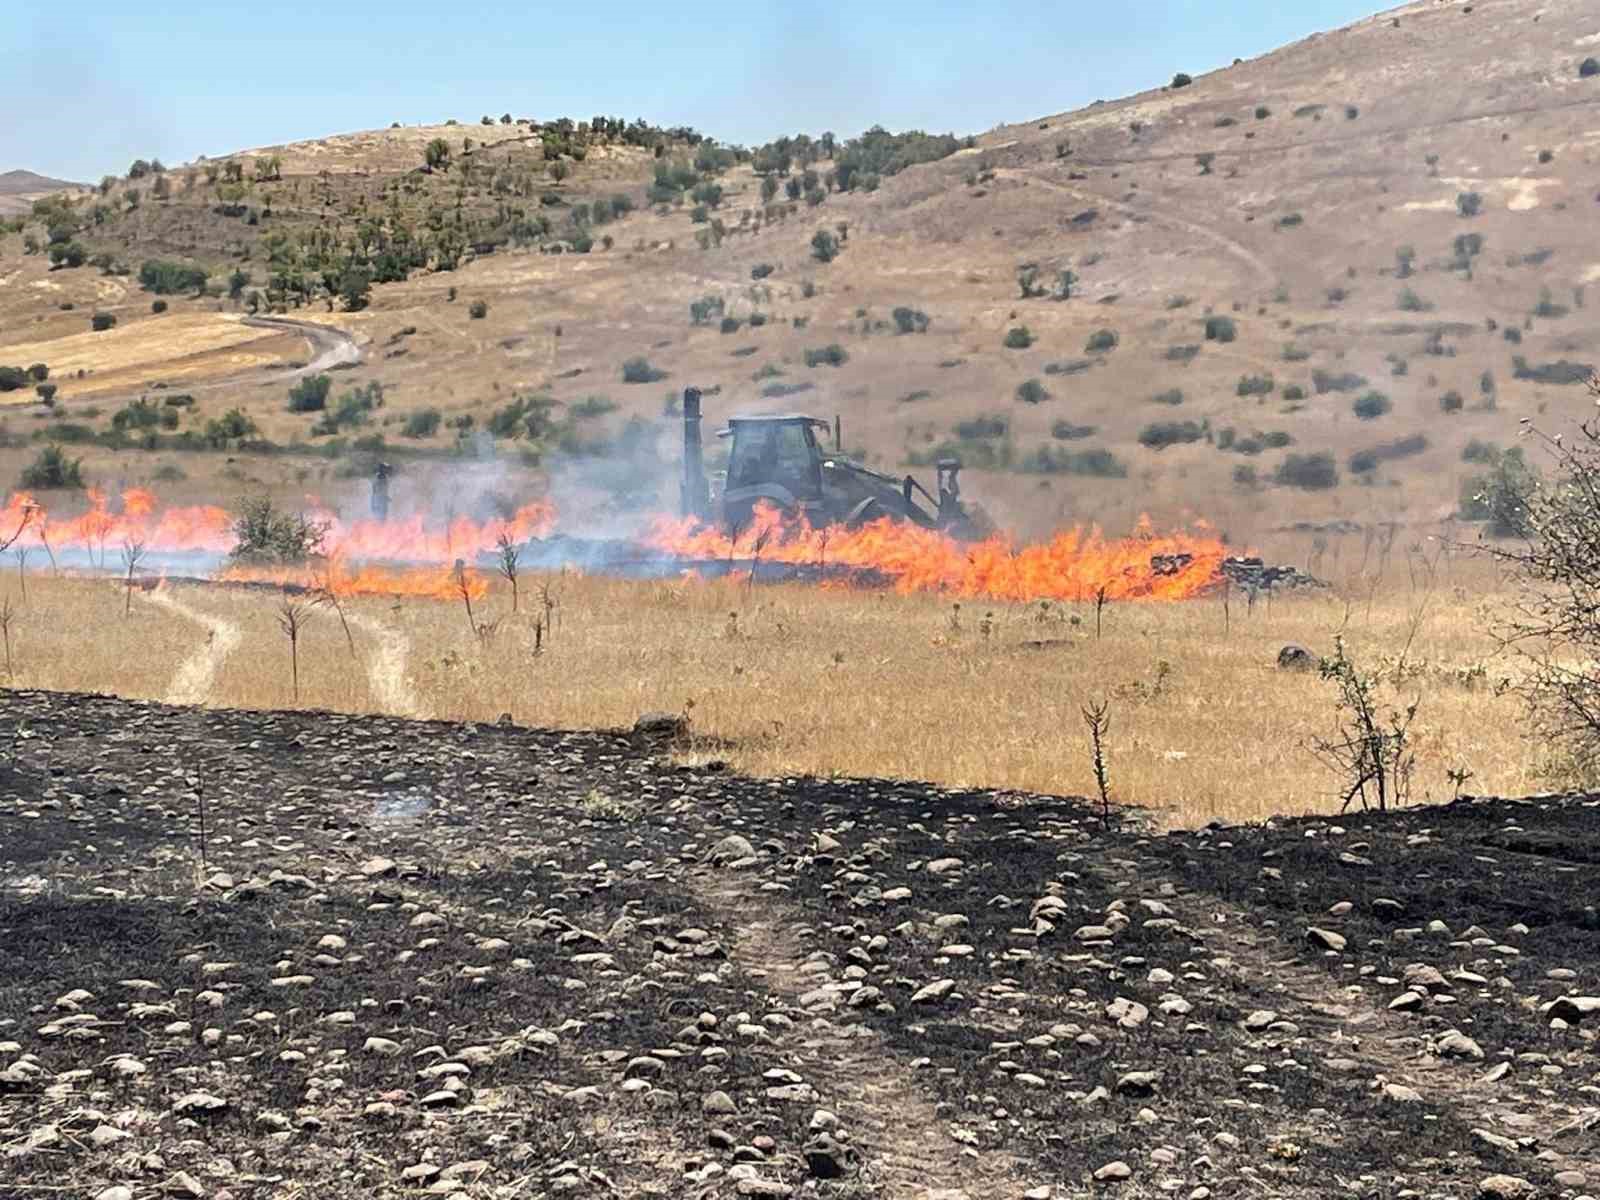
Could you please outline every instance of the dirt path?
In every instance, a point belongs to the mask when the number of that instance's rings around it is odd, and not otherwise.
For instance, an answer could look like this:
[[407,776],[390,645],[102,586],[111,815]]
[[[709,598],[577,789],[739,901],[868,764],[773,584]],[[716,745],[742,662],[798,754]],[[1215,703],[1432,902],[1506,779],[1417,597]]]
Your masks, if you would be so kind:
[[972,1151],[953,1135],[954,1125],[939,1115],[927,1092],[869,1027],[803,1004],[802,999],[825,982],[824,977],[801,970],[808,953],[793,928],[804,919],[797,911],[785,910],[760,892],[757,877],[735,878],[700,876],[693,879],[697,897],[720,914],[725,914],[736,934],[731,956],[743,972],[762,983],[779,1001],[811,1014],[783,1034],[789,1062],[820,1094],[820,1106],[834,1113],[861,1157],[861,1181],[889,1200],[918,1200],[939,1195],[972,1197],[1013,1196],[1038,1183],[1012,1156],[1000,1150]]
[[205,628],[207,632],[205,643],[181,663],[168,686],[164,702],[177,705],[200,705],[208,699],[218,670],[231,652],[240,644],[242,633],[236,624],[223,618],[206,614],[179,601],[164,587],[139,593],[141,597]]
[[1263,284],[1274,283],[1279,277],[1279,272],[1268,262],[1245,246],[1217,230],[1158,210],[1125,204],[1092,191],[1076,188],[1034,174],[1028,176],[1030,181],[1053,191],[1073,197],[1076,201],[1115,211],[1125,217],[1175,228],[1203,241],[1207,241],[1249,266]]
[[410,647],[406,637],[375,619],[358,613],[346,613],[349,624],[372,638],[376,646],[366,662],[371,698],[381,711],[394,716],[413,717],[422,715],[422,705],[407,676],[406,665]]

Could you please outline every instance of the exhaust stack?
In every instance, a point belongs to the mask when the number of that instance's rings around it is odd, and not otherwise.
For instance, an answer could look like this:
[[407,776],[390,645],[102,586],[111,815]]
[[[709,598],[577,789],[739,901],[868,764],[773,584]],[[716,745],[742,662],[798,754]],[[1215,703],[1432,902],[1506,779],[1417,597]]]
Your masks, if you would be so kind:
[[703,466],[701,423],[701,392],[696,387],[685,388],[682,400],[684,424],[683,473],[680,488],[680,515],[704,521],[709,519],[709,489]]

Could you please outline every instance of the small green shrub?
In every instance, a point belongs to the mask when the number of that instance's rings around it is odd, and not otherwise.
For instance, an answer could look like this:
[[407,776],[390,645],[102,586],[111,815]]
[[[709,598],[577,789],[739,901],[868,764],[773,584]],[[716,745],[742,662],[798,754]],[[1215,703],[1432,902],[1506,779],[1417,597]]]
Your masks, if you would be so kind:
[[1150,423],[1138,435],[1138,442],[1147,448],[1159,451],[1174,445],[1194,443],[1203,439],[1207,433],[1204,425],[1193,421],[1169,421]]
[[267,496],[247,500],[232,526],[236,542],[230,556],[238,562],[271,564],[303,562],[320,553],[327,526],[298,514],[292,515],[276,508]]
[[1104,353],[1114,349],[1118,344],[1118,335],[1110,329],[1101,329],[1091,335],[1085,345],[1085,353]]
[[1025,326],[1014,326],[1009,329],[1004,337],[1003,344],[1007,349],[1021,350],[1028,349],[1035,341],[1034,334]]
[[288,411],[295,413],[317,412],[324,410],[332,384],[332,376],[325,374],[304,377],[291,386],[288,392]]
[[1031,405],[1036,405],[1049,400],[1052,396],[1039,379],[1029,379],[1018,385],[1015,391],[1015,398],[1019,402]]
[[1388,413],[1393,409],[1392,401],[1381,392],[1369,391],[1353,403],[1352,410],[1360,420],[1373,420]]
[[1222,343],[1230,343],[1236,340],[1237,334],[1236,324],[1229,316],[1212,316],[1205,319],[1205,339]]
[[470,319],[484,319],[487,315],[489,308],[488,303],[481,299],[472,301],[468,310]]
[[1151,402],[1174,407],[1181,405],[1185,399],[1183,391],[1177,388],[1173,388],[1156,394],[1151,397]]
[[1276,388],[1275,380],[1269,375],[1242,376],[1236,387],[1236,394],[1241,397],[1270,395]]
[[1366,385],[1368,381],[1364,376],[1349,372],[1336,374],[1319,369],[1313,371],[1313,385],[1318,395],[1336,391],[1340,393],[1354,391]]
[[1446,392],[1440,397],[1439,406],[1441,412],[1448,414],[1460,412],[1464,407],[1464,400],[1459,391],[1451,390]]
[[1180,72],[1174,75],[1170,86],[1175,89],[1190,86],[1193,82],[1192,77],[1186,73]]
[[1310,454],[1290,454],[1280,463],[1273,476],[1275,483],[1303,490],[1328,490],[1337,486],[1339,481],[1338,469],[1332,453],[1319,452]]
[[168,311],[168,302],[163,299],[155,299],[151,305],[151,310],[152,314],[159,315]]
[[575,419],[594,419],[617,411],[618,405],[607,397],[598,395],[591,395],[577,401],[570,406],[569,413]]
[[1476,217],[1482,212],[1483,197],[1475,191],[1458,193],[1457,204],[1459,215],[1464,218]]
[[1058,440],[1081,440],[1092,436],[1098,431],[1096,426],[1078,425],[1066,420],[1058,420],[1052,423],[1051,436]]
[[1600,76],[1600,59],[1591,56],[1582,61],[1579,66],[1579,78],[1589,78]]
[[1398,299],[1398,306],[1402,311],[1413,312],[1424,312],[1433,310],[1433,304],[1419,296],[1415,291],[1408,287],[1402,290]]
[[98,312],[91,315],[91,328],[97,332],[109,330],[116,325],[117,319],[114,314]]
[[1300,384],[1291,384],[1284,388],[1282,394],[1282,398],[1286,401],[1296,402],[1305,400],[1306,394],[1305,389]]
[[752,280],[761,280],[766,278],[772,274],[775,269],[771,263],[761,263],[752,267],[750,272]]
[[804,360],[807,367],[813,368],[824,365],[831,366],[836,368],[842,366],[848,359],[848,354],[843,347],[835,343],[826,346],[805,351]]
[[645,357],[636,357],[626,361],[622,367],[622,382],[633,384],[642,384],[656,382],[667,377],[667,372],[656,368]]
[[425,439],[434,436],[441,424],[442,416],[438,409],[429,407],[412,412],[407,417],[401,431],[403,437],[411,439]]
[[19,479],[20,487],[26,490],[80,489],[85,486],[81,470],[81,460],[71,459],[56,445],[49,445],[42,448],[33,461],[24,468]]
[[1173,345],[1168,347],[1164,356],[1167,361],[1180,363],[1185,365],[1191,362],[1199,355],[1201,348],[1198,344],[1189,344],[1187,345]]
[[925,312],[905,306],[899,306],[893,310],[892,315],[898,334],[918,334],[927,332],[931,320]]

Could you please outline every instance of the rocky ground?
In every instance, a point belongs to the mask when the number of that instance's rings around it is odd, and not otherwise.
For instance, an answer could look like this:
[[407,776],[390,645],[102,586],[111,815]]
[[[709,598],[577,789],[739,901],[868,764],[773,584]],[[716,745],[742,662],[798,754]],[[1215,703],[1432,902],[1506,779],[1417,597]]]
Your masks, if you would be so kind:
[[1498,801],[1158,836],[1106,828],[1093,808],[1071,800],[867,780],[747,780],[710,766],[680,768],[639,737],[290,713],[207,711],[44,693],[7,693],[0,713],[0,1195],[94,1198],[612,1195],[972,1197],[1526,1197],[1600,1194],[1600,799]]

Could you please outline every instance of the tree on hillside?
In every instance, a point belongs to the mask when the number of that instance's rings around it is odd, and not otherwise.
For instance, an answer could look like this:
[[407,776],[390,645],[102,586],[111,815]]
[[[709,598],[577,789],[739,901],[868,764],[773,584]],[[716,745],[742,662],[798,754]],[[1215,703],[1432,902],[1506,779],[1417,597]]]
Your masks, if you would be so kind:
[[448,169],[451,153],[448,143],[442,138],[435,138],[426,145],[424,153],[425,166],[430,171],[441,169]]
[[255,160],[255,174],[257,180],[263,182],[281,179],[281,171],[282,161],[280,156],[274,154]]
[[367,306],[370,295],[372,283],[372,274],[367,268],[352,266],[344,271],[339,281],[339,294],[347,311],[357,311]]
[[818,229],[811,241],[811,251],[813,258],[822,263],[831,263],[837,256],[839,252],[839,241],[834,234],[826,230]]

